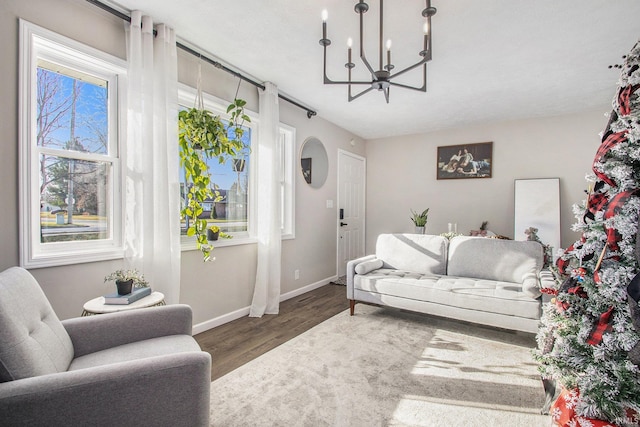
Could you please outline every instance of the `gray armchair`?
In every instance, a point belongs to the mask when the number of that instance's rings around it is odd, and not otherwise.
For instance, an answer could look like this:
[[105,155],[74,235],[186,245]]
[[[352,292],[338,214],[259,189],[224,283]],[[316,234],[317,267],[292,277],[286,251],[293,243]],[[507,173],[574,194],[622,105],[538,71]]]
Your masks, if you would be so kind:
[[185,305],[170,305],[60,321],[34,277],[22,268],[14,267],[0,273],[0,426],[209,426],[209,416],[211,356],[202,350],[191,335],[192,315],[190,307]]

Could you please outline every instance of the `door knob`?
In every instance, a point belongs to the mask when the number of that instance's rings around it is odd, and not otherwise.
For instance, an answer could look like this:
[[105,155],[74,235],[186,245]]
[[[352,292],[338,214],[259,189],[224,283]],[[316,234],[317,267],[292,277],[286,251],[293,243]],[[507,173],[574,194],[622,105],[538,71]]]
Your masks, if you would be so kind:
[[340,222],[340,226],[345,226],[349,224],[346,223]]

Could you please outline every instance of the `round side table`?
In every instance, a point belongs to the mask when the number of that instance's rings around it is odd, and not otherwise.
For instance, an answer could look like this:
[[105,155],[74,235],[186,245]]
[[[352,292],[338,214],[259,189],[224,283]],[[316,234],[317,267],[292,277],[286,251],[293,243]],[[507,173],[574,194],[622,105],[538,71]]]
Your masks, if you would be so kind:
[[149,295],[130,304],[124,305],[105,304],[103,295],[86,302],[83,307],[83,310],[81,316],[89,316],[99,314],[111,313],[135,309],[166,305],[164,298],[164,294],[160,292],[154,291]]

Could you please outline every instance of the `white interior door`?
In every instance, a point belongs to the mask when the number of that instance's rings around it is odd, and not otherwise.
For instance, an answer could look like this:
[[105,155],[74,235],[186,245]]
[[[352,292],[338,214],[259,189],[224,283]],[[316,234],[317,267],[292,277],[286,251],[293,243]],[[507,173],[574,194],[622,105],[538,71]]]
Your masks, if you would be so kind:
[[365,193],[366,159],[346,151],[339,150],[338,155],[338,219],[337,223],[338,231],[338,277],[346,275],[346,265],[349,260],[364,256],[365,231]]

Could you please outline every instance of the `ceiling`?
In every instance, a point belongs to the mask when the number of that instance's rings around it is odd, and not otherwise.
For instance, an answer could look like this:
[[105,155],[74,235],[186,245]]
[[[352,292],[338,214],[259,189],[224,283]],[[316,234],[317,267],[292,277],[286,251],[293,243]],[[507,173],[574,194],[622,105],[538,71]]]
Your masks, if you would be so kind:
[[[620,71],[607,66],[618,63],[640,37],[640,1],[636,0],[431,0],[438,12],[432,19],[433,58],[427,67],[427,93],[392,87],[388,105],[383,94],[373,91],[352,102],[347,102],[347,87],[343,85],[324,85],[322,73],[321,11],[328,9],[328,37],[333,41],[328,50],[328,76],[335,80],[346,80],[347,37],[352,37],[357,46],[358,16],[353,10],[355,0],[118,0],[107,4],[126,11],[138,9],[153,17],[155,23],[167,23],[175,28],[179,41],[199,49],[206,55],[261,82],[270,81],[277,85],[281,93],[316,111],[319,116],[365,139],[372,139],[523,118],[550,116],[610,106]],[[415,63],[422,45],[423,0],[388,0],[385,6],[385,38],[392,38],[392,61],[399,69]],[[365,38],[374,42],[366,56],[377,63],[377,40],[378,0],[368,0],[370,9],[365,16]],[[421,73],[415,69],[402,77],[407,84],[421,86]],[[364,68],[354,49],[354,78],[367,79]]]

